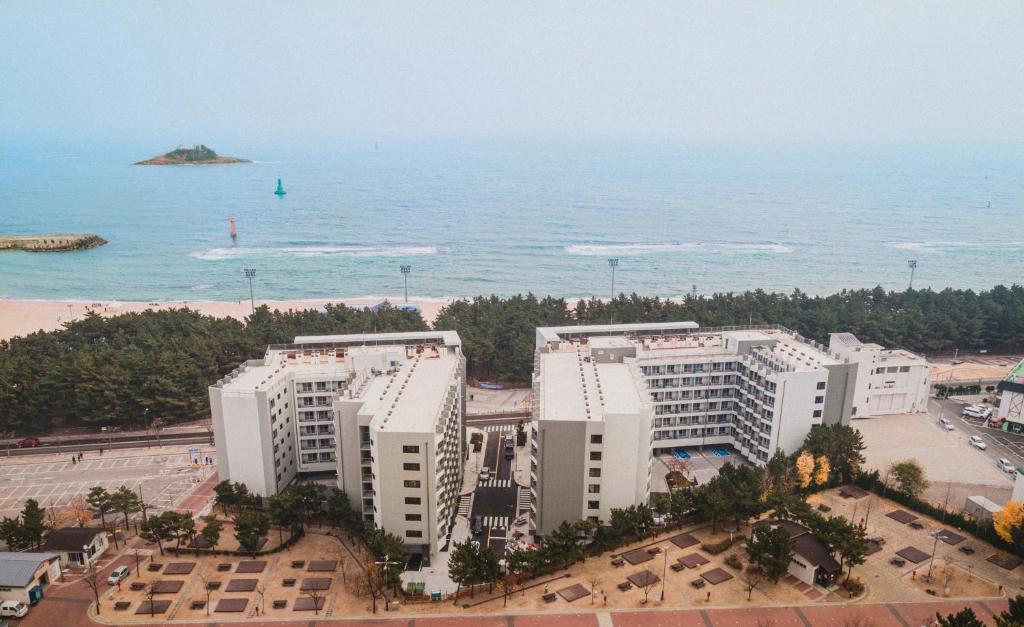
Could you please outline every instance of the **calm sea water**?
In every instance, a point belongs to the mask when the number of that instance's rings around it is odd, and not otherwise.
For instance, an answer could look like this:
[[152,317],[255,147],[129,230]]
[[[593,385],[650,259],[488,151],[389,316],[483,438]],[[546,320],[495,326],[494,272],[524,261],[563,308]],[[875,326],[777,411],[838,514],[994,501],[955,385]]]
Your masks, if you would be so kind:
[[[642,142],[379,142],[312,148],[214,145],[222,153],[252,158],[256,163],[230,166],[144,167],[130,164],[169,148],[146,142],[35,145],[24,140],[0,144],[0,233],[92,232],[111,242],[95,250],[58,254],[0,253],[0,296],[37,299],[236,300],[249,297],[242,268],[255,268],[258,298],[312,298],[402,294],[401,264],[411,264],[410,293],[424,298],[529,292],[574,297],[607,296],[610,286],[609,257],[619,257],[616,290],[668,296],[759,288],[816,293],[878,285],[902,290],[908,279],[907,259],[919,260],[914,286],[984,288],[1021,281],[1024,256],[1024,149],[953,145],[903,148],[860,146],[719,146]],[[236,244],[229,238],[228,216],[236,217],[239,234]],[[281,199],[272,193],[279,176],[289,193]]]

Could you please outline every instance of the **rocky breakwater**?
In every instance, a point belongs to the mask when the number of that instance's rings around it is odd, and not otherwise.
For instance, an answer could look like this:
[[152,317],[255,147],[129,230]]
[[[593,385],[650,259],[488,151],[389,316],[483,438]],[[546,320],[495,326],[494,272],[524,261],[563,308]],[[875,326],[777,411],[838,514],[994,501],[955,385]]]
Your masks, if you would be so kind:
[[108,242],[99,236],[89,234],[54,234],[50,235],[34,235],[8,236],[0,235],[0,250],[22,250],[35,252],[60,251],[70,251],[88,249],[104,245]]

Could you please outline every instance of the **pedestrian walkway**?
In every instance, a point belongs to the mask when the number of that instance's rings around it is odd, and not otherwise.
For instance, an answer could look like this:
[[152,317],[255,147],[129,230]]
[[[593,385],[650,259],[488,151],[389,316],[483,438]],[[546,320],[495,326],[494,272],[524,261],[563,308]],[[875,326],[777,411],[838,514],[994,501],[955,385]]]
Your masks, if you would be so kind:
[[466,517],[470,517],[473,499],[473,494],[465,494],[460,496],[457,515]]
[[507,528],[509,523],[509,517],[505,516],[483,516],[483,523],[485,527],[490,527]]
[[531,493],[529,488],[519,486],[517,493],[517,504],[516,502],[517,513],[521,513],[530,510],[531,506]]
[[515,430],[515,426],[510,424],[506,424],[502,425],[500,424],[498,425],[488,425],[478,426],[477,428],[481,429],[484,431],[494,433],[506,432],[506,431],[511,433]]
[[507,488],[512,487],[513,483],[511,479],[492,479],[488,480],[479,482],[478,487],[486,487]]

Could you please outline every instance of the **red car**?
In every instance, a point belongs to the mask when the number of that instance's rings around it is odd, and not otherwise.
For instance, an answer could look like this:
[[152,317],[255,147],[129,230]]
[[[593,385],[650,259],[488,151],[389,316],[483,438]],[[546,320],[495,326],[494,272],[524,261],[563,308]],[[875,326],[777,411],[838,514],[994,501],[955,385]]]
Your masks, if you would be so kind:
[[30,437],[22,440],[17,443],[18,448],[30,448],[39,446],[42,444],[38,438]]

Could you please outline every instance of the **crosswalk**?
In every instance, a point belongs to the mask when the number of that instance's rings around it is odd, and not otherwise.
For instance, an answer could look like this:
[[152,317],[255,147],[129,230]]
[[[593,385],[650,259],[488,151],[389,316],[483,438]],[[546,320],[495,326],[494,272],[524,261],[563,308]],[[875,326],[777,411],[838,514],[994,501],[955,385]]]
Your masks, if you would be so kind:
[[459,501],[457,514],[468,518],[471,512],[473,499],[473,493],[461,495]]
[[517,504],[516,502],[517,513],[521,513],[530,509],[531,503],[531,494],[530,489],[520,486],[517,492]]
[[498,528],[508,528],[510,517],[506,516],[483,516],[483,523],[485,527]]
[[514,427],[510,425],[485,425],[480,427],[483,431],[493,433],[497,433],[506,431],[510,432],[514,431]]
[[483,481],[479,482],[479,487],[486,487],[507,488],[512,487],[513,483],[511,479],[489,479],[491,480]]

